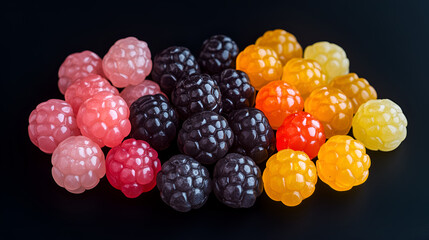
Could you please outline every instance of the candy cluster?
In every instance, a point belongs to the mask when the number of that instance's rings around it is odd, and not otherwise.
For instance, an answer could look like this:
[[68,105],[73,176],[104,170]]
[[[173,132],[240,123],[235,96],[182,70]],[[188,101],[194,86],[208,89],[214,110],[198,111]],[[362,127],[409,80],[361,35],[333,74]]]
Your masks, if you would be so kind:
[[[277,28],[266,33],[240,52],[236,43],[228,36],[216,35],[205,40],[197,58],[185,46],[171,46],[152,57],[148,44],[134,37],[119,39],[102,58],[90,51],[70,54],[65,60],[58,71],[58,86],[65,100],[51,99],[38,105],[30,114],[28,131],[31,141],[44,152],[52,155],[52,177],[58,185],[73,193],[80,193],[95,187],[105,174],[111,185],[129,198],[135,198],[157,186],[162,200],[175,210],[184,212],[203,207],[212,191],[220,202],[232,208],[247,208],[253,206],[264,190],[269,197],[288,206],[296,206],[314,193],[318,178],[336,191],[346,191],[365,182],[368,178],[371,161],[365,149],[387,151],[395,150],[406,137],[407,120],[399,106],[389,99],[377,99],[377,93],[367,80],[349,72],[350,61],[341,47],[333,43],[318,42],[303,49],[293,34]],[[168,159],[158,159],[158,151],[169,151],[171,144],[177,144],[180,153]],[[111,148],[105,158],[102,147]],[[347,135],[352,127],[355,139]],[[215,165],[211,174],[206,165]],[[150,73],[153,81],[147,79]]]

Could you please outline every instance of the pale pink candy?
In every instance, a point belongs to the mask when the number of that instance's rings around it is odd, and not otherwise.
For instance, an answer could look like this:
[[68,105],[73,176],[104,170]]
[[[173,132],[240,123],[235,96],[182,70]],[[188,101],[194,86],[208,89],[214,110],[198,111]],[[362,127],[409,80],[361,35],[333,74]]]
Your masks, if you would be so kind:
[[146,42],[141,41],[134,37],[128,37],[117,41],[110,49],[103,59],[102,66],[106,77],[111,81],[113,85],[119,88],[123,88],[129,85],[137,85],[143,81],[150,74],[152,66],[151,55],[150,51]]
[[59,69],[58,76],[59,77],[58,86],[61,93],[64,94],[69,86],[75,81],[80,78],[88,76],[90,74],[96,74],[104,76],[102,68],[102,61],[100,57],[96,54],[87,50],[82,52],[72,54],[68,56],[62,64]]
[[161,90],[158,84],[154,82],[149,80],[146,80],[141,83],[137,85],[131,85],[125,88],[121,91],[120,95],[127,103],[129,107],[130,107],[133,102],[139,98],[143,96],[148,95],[162,94],[168,98]]
[[106,171],[105,164],[105,157],[100,147],[94,142],[88,138],[83,136],[73,136],[68,138],[58,145],[52,156],[52,176],[57,184],[72,193],[80,193],[93,188],[98,184],[100,179],[104,176]]

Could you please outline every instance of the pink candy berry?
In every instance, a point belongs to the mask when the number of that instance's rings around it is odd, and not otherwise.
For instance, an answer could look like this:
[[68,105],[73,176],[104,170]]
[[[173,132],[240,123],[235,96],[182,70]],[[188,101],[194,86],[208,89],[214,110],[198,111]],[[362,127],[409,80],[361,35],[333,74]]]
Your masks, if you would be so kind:
[[103,59],[102,66],[103,64],[103,70],[106,76],[112,83],[115,87],[122,88],[131,85],[136,85],[145,80],[146,76],[148,76],[152,67],[151,54],[146,42],[141,41],[134,37],[128,37],[117,41],[110,49]]
[[148,95],[162,94],[167,97],[163,92],[162,93],[158,84],[154,82],[149,80],[146,80],[141,83],[137,85],[131,85],[125,88],[121,91],[120,95],[127,103],[130,107],[132,103],[139,98],[143,96]]
[[74,113],[70,104],[62,100],[56,99],[51,99],[38,105],[31,113],[29,119],[28,133],[31,141],[45,153],[52,153],[59,144],[68,137],[73,136],[80,135],[80,132],[76,123],[76,119]]
[[125,101],[120,96],[107,92],[99,92],[84,102],[79,109],[77,116],[77,123],[81,131],[82,135],[86,136],[97,143],[101,148],[105,145],[109,147],[114,147],[120,144],[125,137],[130,133],[131,127],[129,119],[129,109]]
[[62,94],[64,94],[69,86],[75,81],[80,78],[88,76],[90,74],[96,74],[104,76],[102,68],[102,61],[100,57],[96,54],[90,51],[82,51],[84,52],[75,53],[68,56],[62,64],[59,69],[58,76],[59,77],[58,86]]
[[73,136],[68,138],[58,145],[52,156],[52,175],[55,181],[59,186],[63,187],[68,191],[74,193],[81,193],[87,190],[94,188],[105,173],[105,161],[103,152],[97,144],[88,138],[83,136]]
[[157,174],[161,169],[161,164],[158,158],[158,154],[146,141],[131,139],[127,139],[119,146],[112,148],[109,152],[106,159],[106,175],[108,180],[113,187],[120,190],[129,198],[137,198],[141,193],[149,191],[156,186],[156,178]]
[[83,102],[99,92],[106,91],[111,93],[115,95],[119,95],[118,90],[114,87],[104,78],[99,75],[94,75],[92,74],[88,76],[81,78],[77,80],[71,85],[69,87],[66,91],[65,95],[65,99],[72,107],[75,113],[78,113],[79,108]]

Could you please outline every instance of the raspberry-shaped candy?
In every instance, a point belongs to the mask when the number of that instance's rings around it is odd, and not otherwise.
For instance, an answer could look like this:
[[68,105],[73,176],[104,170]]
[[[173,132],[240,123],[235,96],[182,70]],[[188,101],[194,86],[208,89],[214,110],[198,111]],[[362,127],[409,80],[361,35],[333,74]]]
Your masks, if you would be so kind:
[[64,94],[69,86],[75,81],[80,78],[88,76],[90,74],[95,74],[99,75],[104,76],[102,65],[102,61],[100,57],[96,54],[90,51],[82,51],[84,52],[75,53],[68,56],[62,64],[59,69],[58,76],[59,77],[58,86],[62,94]]
[[72,107],[74,112],[77,113],[82,103],[97,93],[105,91],[115,95],[119,94],[118,90],[114,87],[104,78],[99,75],[89,75],[89,76],[76,80],[67,90],[65,94],[65,99]]
[[159,151],[168,148],[170,144],[174,139],[179,128],[179,122],[177,114],[174,108],[170,104],[165,96],[160,94],[148,95],[138,98],[130,107],[130,120],[132,128],[130,136],[137,139],[145,140],[155,149]]
[[268,47],[273,49],[275,51],[283,65],[285,65],[290,59],[295,58],[302,58],[302,47],[298,42],[294,35],[281,29],[275,29],[277,30],[266,31],[262,36],[258,38],[255,44],[258,46]]
[[330,86],[337,88],[344,92],[345,95],[351,100],[353,107],[354,113],[356,113],[360,105],[368,101],[368,100],[377,99],[377,94],[374,88],[369,84],[367,80],[363,78],[359,78],[357,74],[352,73],[334,78],[330,84]]
[[241,109],[245,107],[253,107],[255,100],[256,92],[253,86],[250,84],[248,76],[245,72],[233,69],[225,69],[222,73],[218,75],[214,75],[213,77],[217,82],[221,91],[222,97],[222,114],[227,114],[236,109]]
[[268,120],[261,110],[253,108],[245,108],[231,112],[228,117],[228,122],[234,134],[234,144],[230,151],[230,152],[234,152],[251,157],[255,162],[259,164],[268,159],[275,151],[275,139],[274,132],[270,125]]
[[80,132],[78,128],[74,112],[70,104],[62,100],[56,99],[51,99],[38,105],[31,113],[29,117],[28,133],[31,141],[35,145],[42,151],[46,153],[52,153],[58,145],[60,143],[68,137],[80,135]]
[[254,45],[250,45],[243,50],[243,51],[239,53],[236,63],[236,69],[246,72],[248,74],[251,84],[258,90],[271,81],[280,80],[282,75],[282,64],[274,50],[270,48],[259,46]]
[[129,119],[129,108],[122,98],[109,92],[100,92],[87,100],[82,104],[77,115],[77,123],[83,135],[88,137],[97,143],[101,147],[105,146],[112,147],[119,145],[126,136],[130,133],[131,127]]
[[121,91],[120,95],[126,102],[130,108],[131,104],[139,98],[143,96],[149,95],[162,94],[167,97],[161,90],[158,84],[154,82],[149,80],[146,80],[141,83],[137,85],[131,85],[125,88]]
[[108,53],[104,56],[102,64],[104,73],[114,86],[119,88],[123,88],[129,85],[137,85],[145,80],[146,76],[150,74],[152,68],[151,53],[146,42],[141,41],[134,37],[127,37],[119,40],[109,49]]
[[250,157],[235,153],[230,153],[216,163],[213,179],[213,190],[218,200],[230,207],[237,208],[248,208],[254,205],[257,197],[262,193],[263,187],[261,171],[255,163]]
[[156,185],[156,177],[161,168],[161,164],[158,158],[158,154],[147,142],[140,140],[136,140],[131,138],[122,142],[122,144],[115,147],[110,150],[106,158],[106,176],[110,184],[115,188],[122,191],[125,196],[129,198],[135,198],[144,192],[147,192],[153,189]]
[[323,127],[321,123],[315,118],[308,113],[304,112],[300,112],[291,115],[285,119],[283,123],[277,131],[276,136],[276,143],[278,151],[285,149],[292,149],[298,151],[303,151],[312,159],[317,156],[320,147],[324,144],[326,140]]
[[305,100],[310,94],[314,90],[318,88],[326,86],[328,82],[325,75],[322,71],[320,64],[314,60],[298,58],[291,59],[284,67],[283,70],[282,80],[292,85],[297,88],[297,89]]
[[98,184],[100,179],[104,176],[106,171],[104,154],[97,144],[85,136],[71,136],[59,144],[53,153],[51,163],[52,161],[52,175],[56,183],[70,192],[77,194],[93,188]]
[[235,64],[236,58],[238,54],[238,47],[236,43],[229,37],[224,35],[215,35],[204,41],[202,46],[198,61],[201,68],[204,73],[213,74],[219,73],[228,68],[235,68]]
[[325,42],[318,42],[310,46],[306,47],[304,54],[304,59],[312,59],[317,61],[321,65],[323,70],[327,77],[328,83],[335,77],[347,74],[349,73],[349,60],[346,55],[345,51],[339,46],[335,44],[324,41]]
[[212,79],[209,75],[205,74],[194,74],[183,79],[178,83],[173,91],[171,96],[171,100],[173,104],[176,108],[181,119],[184,120],[196,113],[204,111],[212,111],[218,113],[222,110],[222,101],[220,89],[215,80]]
[[304,152],[291,150],[292,149],[285,149],[280,151],[269,159],[268,160],[262,177],[266,194],[274,201],[282,201],[282,203],[288,206],[297,206],[305,199],[312,195],[315,189],[315,185],[317,181],[317,177],[316,166]]
[[323,124],[324,129],[326,138],[329,138],[335,135],[343,135],[348,133],[351,127],[353,115],[353,107],[351,102],[344,93],[340,90],[336,88],[330,87],[324,87],[319,89],[314,90],[310,95],[305,101],[305,111],[309,113]]
[[407,133],[407,120],[400,107],[392,101],[388,99],[381,99],[377,100],[370,100],[359,107],[359,108],[353,119],[353,134],[356,139],[363,142],[366,148],[372,150],[391,151],[397,148],[406,137]]
[[228,153],[229,148],[232,146],[234,138],[233,133],[226,119],[220,115],[216,113],[208,111],[204,111],[196,114],[186,120],[182,125],[182,127],[178,134],[177,143],[181,152],[194,158],[198,161],[204,164],[213,164]]
[[319,178],[335,190],[340,191],[345,191],[349,190],[354,186],[360,185],[365,182],[369,174],[370,158],[366,153],[365,146],[360,141],[356,140],[349,136],[345,135],[336,135],[328,140],[320,149],[316,163]]
[[162,165],[162,169],[157,176],[157,186],[160,192],[161,198],[165,203],[174,209],[181,212],[185,212],[202,207],[206,202],[211,191],[211,181],[208,170],[198,162],[191,157],[179,154],[172,157]]
[[189,49],[185,47],[172,46],[164,50],[160,53],[155,56],[153,68],[152,75],[153,80],[159,84],[163,92],[170,96],[177,83],[183,78],[196,73],[200,73],[200,68],[195,58]]
[[283,122],[285,118],[294,113],[302,111],[304,106],[304,102],[300,94],[296,89],[296,88],[283,81],[280,80],[271,82],[259,90],[256,99],[256,108],[260,109],[265,115],[268,119],[272,128],[277,129]]

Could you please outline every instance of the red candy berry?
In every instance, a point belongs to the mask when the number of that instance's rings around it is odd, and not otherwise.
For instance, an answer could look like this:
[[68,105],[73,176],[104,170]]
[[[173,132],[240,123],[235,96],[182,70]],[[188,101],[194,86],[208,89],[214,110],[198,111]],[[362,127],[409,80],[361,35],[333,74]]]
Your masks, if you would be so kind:
[[126,139],[122,144],[111,149],[108,154],[106,160],[106,175],[108,180],[113,187],[120,190],[129,198],[136,198],[142,193],[152,190],[156,185],[156,177],[161,168],[161,164],[158,158],[158,153],[146,142],[142,140]]
[[276,137],[277,143],[277,150],[290,149],[297,151],[303,151],[312,159],[317,156],[320,147],[324,144],[325,140],[325,136],[323,126],[320,122],[308,113],[304,112],[300,112],[291,115],[285,119],[283,123],[277,131]]

